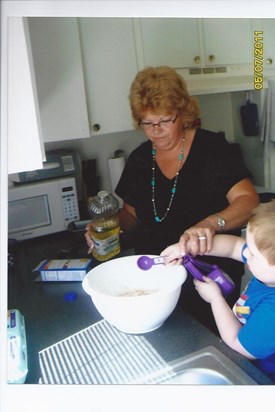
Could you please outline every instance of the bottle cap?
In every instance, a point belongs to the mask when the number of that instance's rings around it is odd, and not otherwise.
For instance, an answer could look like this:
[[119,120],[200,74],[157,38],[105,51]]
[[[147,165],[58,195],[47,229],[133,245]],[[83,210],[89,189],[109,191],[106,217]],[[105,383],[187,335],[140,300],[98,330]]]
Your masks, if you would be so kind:
[[111,194],[104,190],[98,192],[97,196],[96,196],[89,200],[88,207],[88,212],[90,216],[92,219],[105,218],[111,217],[117,213],[119,209],[119,203],[117,199]]

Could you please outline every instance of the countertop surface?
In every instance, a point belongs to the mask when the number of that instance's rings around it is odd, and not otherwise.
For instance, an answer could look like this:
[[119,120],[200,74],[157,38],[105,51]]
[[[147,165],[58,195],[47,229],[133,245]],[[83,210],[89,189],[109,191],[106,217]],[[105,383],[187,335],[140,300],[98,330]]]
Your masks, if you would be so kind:
[[[50,247],[46,252],[45,247],[48,242],[55,251],[60,250],[55,247],[51,238],[41,240],[40,250],[44,251],[40,257],[38,251],[38,242],[26,242],[16,256],[20,263],[20,271],[16,271],[17,264],[9,274],[8,307],[20,310],[25,319],[28,355],[28,372],[26,383],[33,384],[38,383],[41,375],[38,352],[88,327],[103,319],[94,306],[90,297],[83,290],[81,282],[35,282],[30,271],[44,258],[51,258],[64,257],[56,252],[51,254]],[[214,346],[234,362],[259,384],[264,385],[274,384],[264,374],[249,361],[226,346],[221,340],[219,336],[213,333],[186,312],[179,302],[175,310],[161,327],[156,330],[143,335],[146,339],[166,362],[169,362],[210,345]],[[75,292],[76,300],[68,301],[63,296],[68,292]],[[84,252],[78,249],[78,253],[66,249],[66,253],[70,253],[77,257]],[[64,245],[60,245],[64,255]]]

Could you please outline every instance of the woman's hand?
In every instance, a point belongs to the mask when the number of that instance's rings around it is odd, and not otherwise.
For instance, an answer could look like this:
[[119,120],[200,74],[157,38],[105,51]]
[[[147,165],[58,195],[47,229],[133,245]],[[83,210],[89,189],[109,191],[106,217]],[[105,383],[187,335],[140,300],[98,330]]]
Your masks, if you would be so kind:
[[[124,202],[123,204],[123,208],[119,210],[118,214],[120,225],[120,233],[123,233],[124,230],[133,230],[137,228],[138,224],[135,209],[129,205]],[[92,251],[94,247],[94,243],[92,239],[91,238],[91,230],[92,226],[90,222],[86,227],[85,239],[89,248],[88,253],[89,255]]]
[[162,251],[160,255],[165,257],[165,263],[168,264],[172,262],[175,263],[182,263],[182,259],[184,255],[188,254],[197,255],[203,255],[208,253],[212,249],[213,243],[213,237],[215,234],[214,224],[210,229],[211,223],[208,223],[209,227],[205,227],[200,225],[192,227],[185,231],[181,236],[179,242],[169,246]]
[[209,222],[207,227],[201,224],[199,224],[188,229],[181,235],[179,242],[182,253],[189,253],[193,255],[203,255],[208,253],[212,249],[213,241],[213,237],[216,231],[214,226]]
[[85,236],[87,243],[87,244],[89,248],[87,253],[90,254],[92,251],[94,247],[94,244],[92,239],[91,238],[91,224],[89,223],[86,227],[86,231]]
[[222,295],[221,289],[220,288],[218,284],[213,280],[205,276],[203,277],[205,281],[201,281],[194,278],[194,282],[195,288],[201,297],[207,302],[211,304],[216,298]]

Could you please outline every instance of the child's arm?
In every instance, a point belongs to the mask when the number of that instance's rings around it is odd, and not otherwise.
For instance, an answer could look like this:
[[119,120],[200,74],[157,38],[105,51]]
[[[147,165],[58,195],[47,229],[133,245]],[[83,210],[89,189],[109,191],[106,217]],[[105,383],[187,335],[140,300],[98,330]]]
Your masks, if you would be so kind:
[[242,249],[245,243],[245,241],[243,238],[231,235],[219,235],[214,235],[213,241],[213,245],[210,251],[205,254],[210,255],[231,258],[235,260],[242,261]]
[[[222,340],[231,348],[249,359],[255,359],[241,344],[238,339],[238,334],[242,326],[241,324],[235,316],[232,310],[222,295],[221,290],[217,283],[207,277],[205,277],[203,282],[196,279],[194,281],[195,287],[199,294],[206,302],[210,303],[214,318]],[[204,254],[222,257],[228,257],[237,260],[242,261],[242,250],[245,243],[244,239],[236,236],[219,234],[214,236],[211,250]],[[176,259],[182,258],[185,253],[191,253],[191,246],[187,243],[185,251],[180,242],[166,248],[161,254],[162,256],[166,256],[165,261],[168,263]]]
[[[239,237],[231,235],[226,235],[218,234],[213,237],[213,244],[211,249],[204,254],[222,257],[228,257],[237,260],[242,261],[241,253],[245,240]],[[187,253],[191,253],[191,246],[188,242],[184,250],[180,242],[177,243],[169,246],[161,252],[161,256],[165,256],[166,263],[169,263],[175,259],[179,259],[183,257]]]
[[255,359],[241,344],[238,339],[238,335],[239,331],[242,327],[241,323],[238,320],[235,316],[232,310],[222,295],[221,291],[219,287],[216,282],[209,278],[205,277],[204,282],[198,280],[194,280],[194,284],[196,289],[200,295],[206,302],[210,303],[214,318],[221,337],[224,342],[231,348],[246,357],[250,359]]

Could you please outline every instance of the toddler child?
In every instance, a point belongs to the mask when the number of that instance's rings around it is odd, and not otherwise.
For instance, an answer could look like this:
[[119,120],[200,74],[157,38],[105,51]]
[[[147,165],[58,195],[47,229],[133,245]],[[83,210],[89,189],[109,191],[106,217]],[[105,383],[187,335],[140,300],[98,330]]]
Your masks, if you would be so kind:
[[[235,236],[218,234],[213,237],[213,244],[205,248],[205,254],[232,258],[243,262],[247,265],[253,276],[238,300],[232,310],[225,300],[217,283],[204,276],[204,282],[194,279],[195,287],[199,294],[206,302],[210,303],[214,318],[222,340],[230,347],[252,361],[275,382],[275,200],[268,203],[261,204],[255,209],[247,225],[246,240]],[[192,243],[187,244],[187,250],[184,250],[180,242],[166,248],[161,254],[165,258],[166,264],[179,259],[186,253],[192,253]],[[202,240],[207,243],[206,236],[201,236]]]

